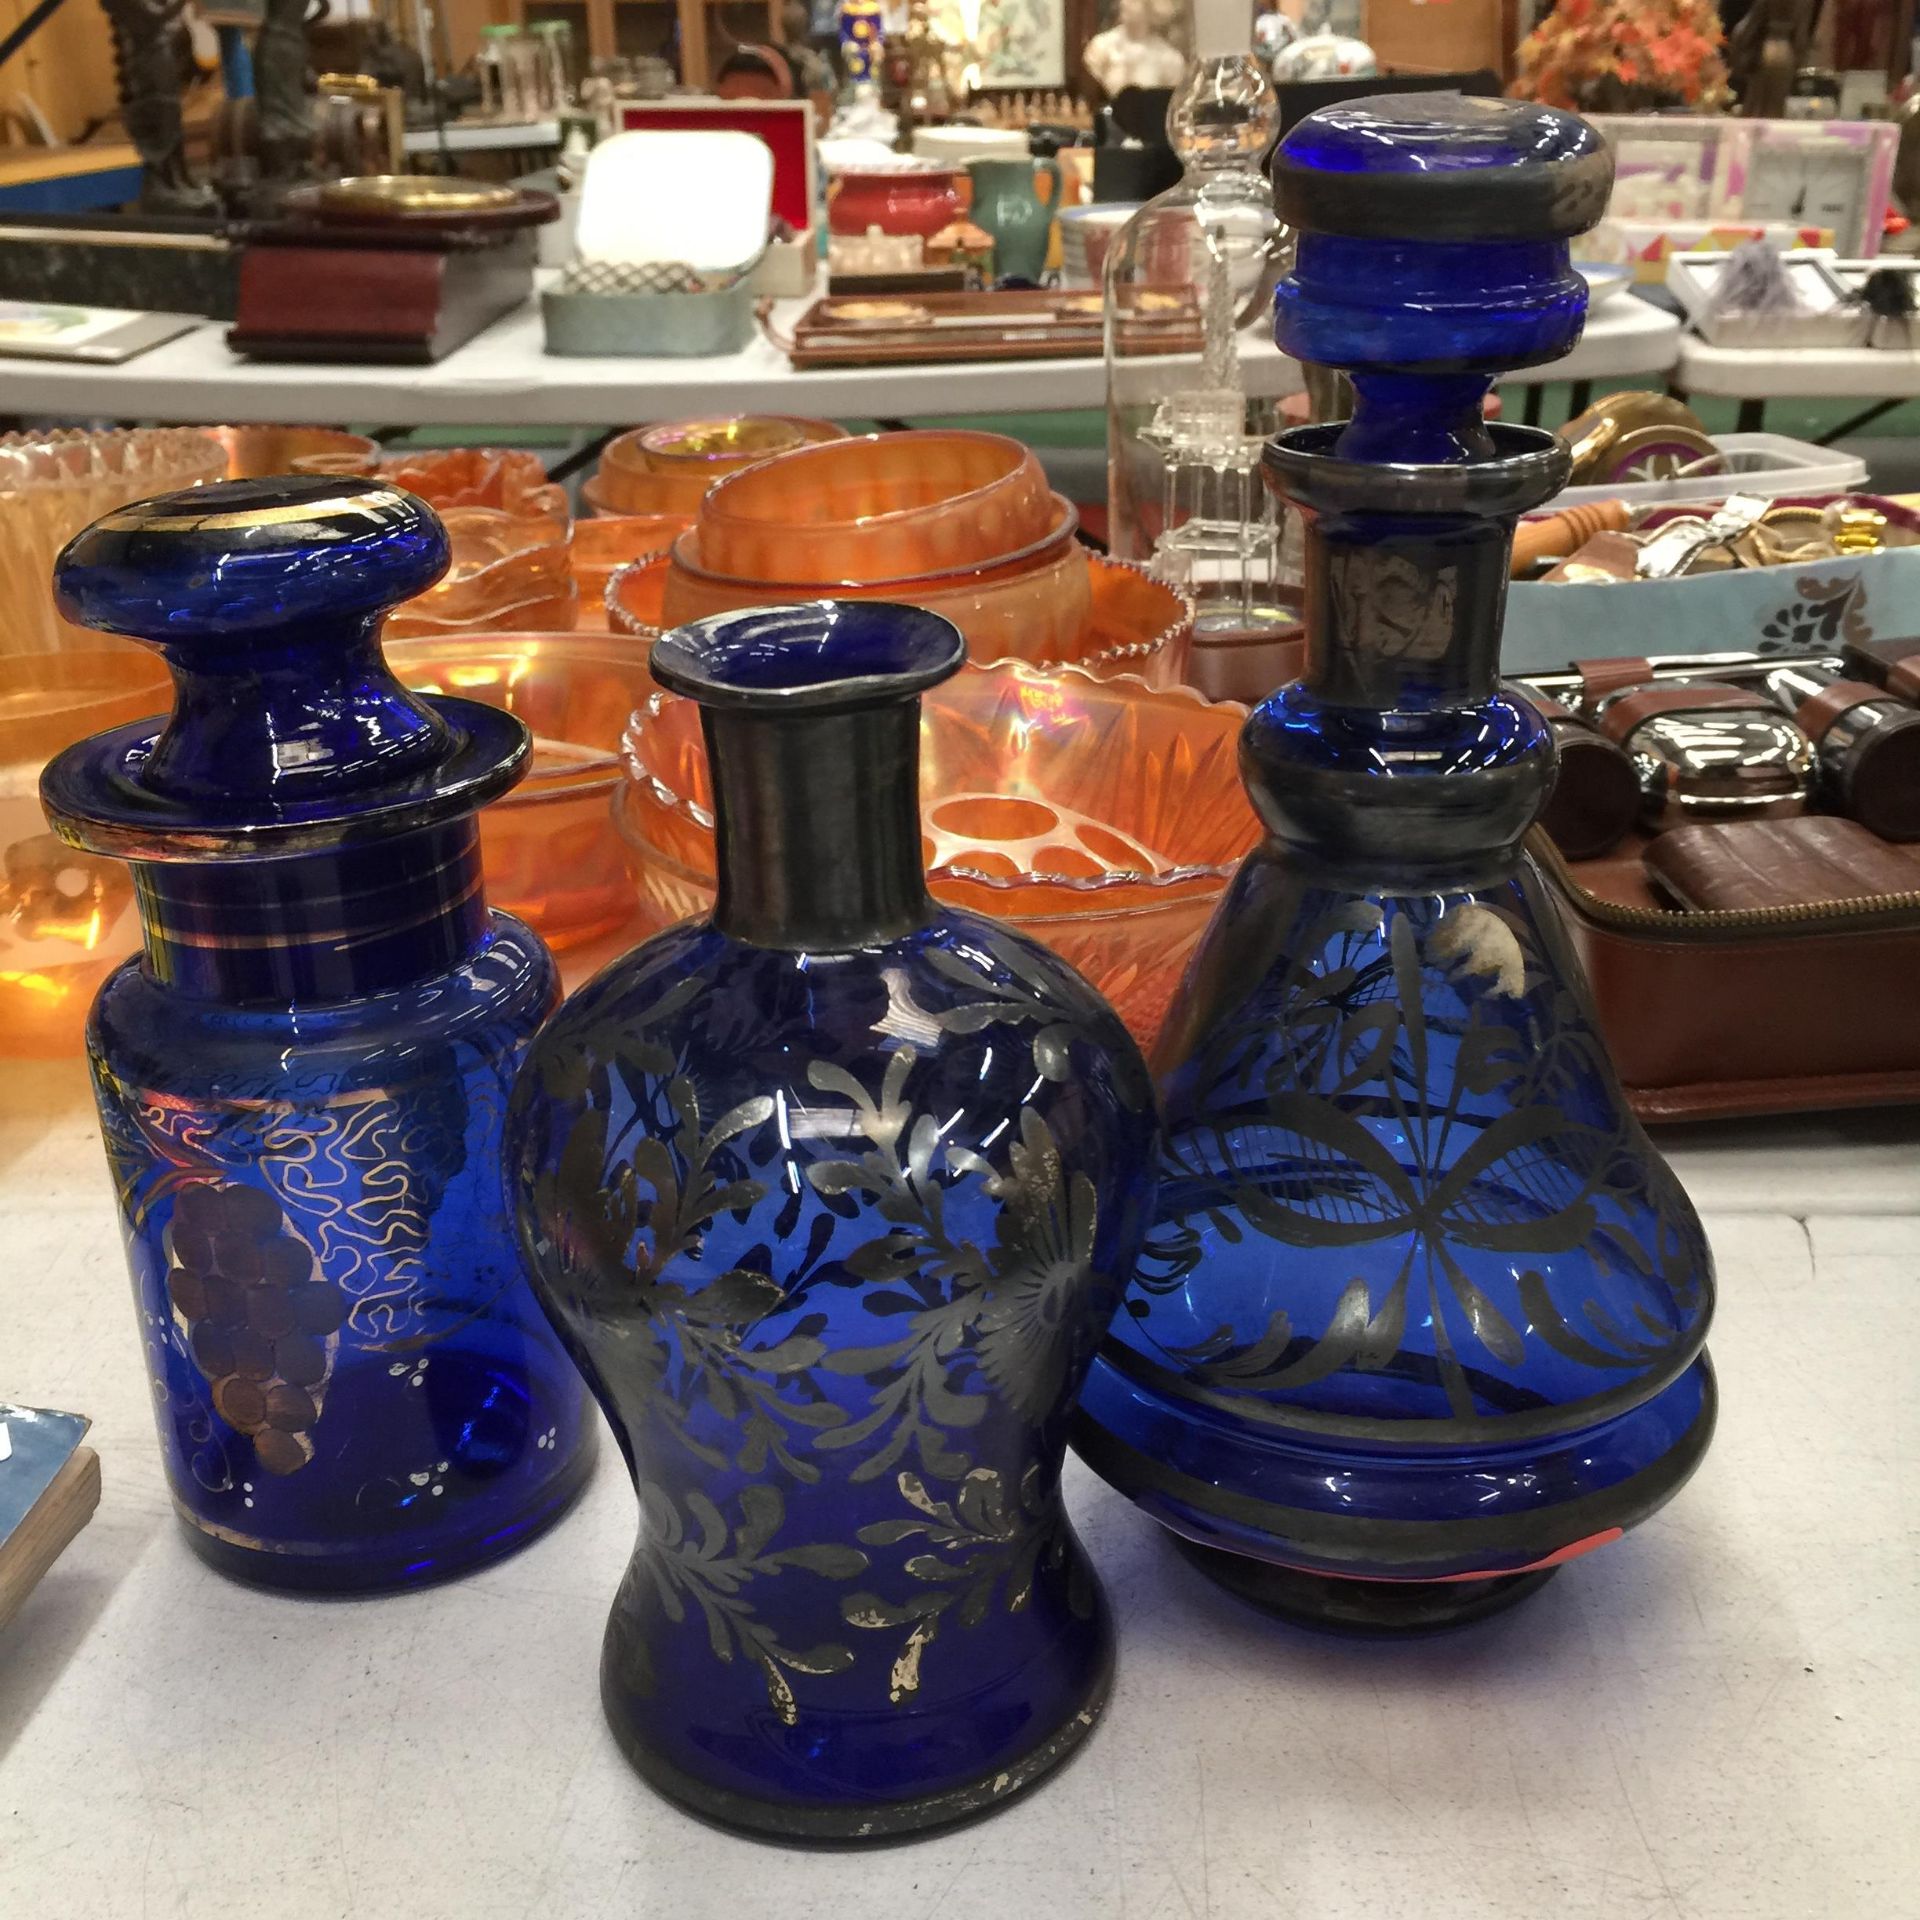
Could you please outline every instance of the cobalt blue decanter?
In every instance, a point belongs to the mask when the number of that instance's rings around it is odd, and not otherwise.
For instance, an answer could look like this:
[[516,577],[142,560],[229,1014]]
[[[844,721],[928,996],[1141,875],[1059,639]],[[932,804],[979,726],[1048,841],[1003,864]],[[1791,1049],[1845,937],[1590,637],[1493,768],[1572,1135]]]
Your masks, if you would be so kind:
[[1596,133],[1575,117],[1529,105],[1420,95],[1366,100],[1313,113],[1289,133],[1274,162],[1281,214],[1300,234],[1296,266],[1277,294],[1277,341],[1296,357],[1352,372],[1354,419],[1279,434],[1265,454],[1267,479],[1307,524],[1308,671],[1249,716],[1241,760],[1267,839],[1243,864],[1198,950],[1154,1061],[1168,1130],[1154,1228],[1084,1396],[1075,1445],[1227,1587],[1286,1616],[1362,1632],[1450,1626],[1507,1604],[1661,1506],[1698,1464],[1713,1428],[1715,1392],[1703,1345],[1713,1298],[1709,1252],[1692,1206],[1631,1115],[1602,1046],[1579,967],[1521,842],[1550,791],[1555,752],[1544,722],[1496,673],[1513,520],[1565,484],[1568,458],[1548,433],[1482,422],[1481,401],[1496,370],[1556,358],[1579,338],[1585,298],[1567,243],[1604,210],[1612,164]]
[[718,887],[714,914],[651,939],[575,995],[537,1040],[514,1090],[507,1163],[535,1284],[620,1438],[640,1497],[640,1539],[609,1619],[600,1678],[606,1715],[634,1767],[659,1790],[710,1819],[765,1836],[846,1843],[894,1838],[988,1813],[1062,1761],[1090,1730],[1109,1690],[1113,1633],[1097,1581],[1064,1513],[1058,1481],[1072,1404],[1140,1246],[1153,1188],[1156,1129],[1145,1063],[1108,1005],[1061,960],[997,923],[936,906],[925,888],[918,798],[919,694],[962,668],[964,641],[938,616],[883,603],[818,603],[721,615],[666,635],[651,656],[656,679],[699,702],[713,778]]
[[389,674],[376,638],[384,610],[430,585],[448,566],[447,536],[430,509],[405,493],[363,482],[295,478],[209,486],[116,511],[75,538],[56,563],[56,592],[69,619],[156,646],[175,676],[174,714],[100,734],[58,756],[43,774],[42,800],[63,838],[132,863],[146,947],[103,985],[87,1033],[94,1085],[124,1230],[169,1483],[191,1546],[220,1571],[273,1586],[349,1592],[422,1583],[500,1558],[556,1517],[586,1481],[593,1439],[584,1394],[521,1274],[502,1189],[499,1140],[513,1074],[527,1040],[558,999],[553,962],[524,925],[485,906],[475,810],[523,773],[531,740],[518,719],[465,700],[415,698]]

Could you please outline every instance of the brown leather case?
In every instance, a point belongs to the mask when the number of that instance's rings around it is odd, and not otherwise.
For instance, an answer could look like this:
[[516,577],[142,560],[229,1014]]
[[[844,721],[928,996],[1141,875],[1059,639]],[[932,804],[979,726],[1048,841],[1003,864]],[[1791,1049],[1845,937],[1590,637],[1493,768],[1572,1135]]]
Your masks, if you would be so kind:
[[[1602,1031],[1635,1111],[1645,1121],[1682,1121],[1920,1101],[1920,863],[1910,887],[1843,898],[1783,899],[1740,909],[1678,910],[1662,905],[1646,870],[1649,837],[1635,834],[1606,858],[1569,864],[1538,830],[1529,843],[1587,971]],[[1731,825],[1678,829],[1666,836],[1727,833]],[[1797,827],[1790,821],[1741,825]]]
[[1740,912],[1833,905],[1884,896],[1920,893],[1920,850],[1886,842],[1851,819],[1828,816],[1801,816],[1793,818],[1685,826],[1663,832],[1646,852],[1645,865],[1654,887],[1688,912]]

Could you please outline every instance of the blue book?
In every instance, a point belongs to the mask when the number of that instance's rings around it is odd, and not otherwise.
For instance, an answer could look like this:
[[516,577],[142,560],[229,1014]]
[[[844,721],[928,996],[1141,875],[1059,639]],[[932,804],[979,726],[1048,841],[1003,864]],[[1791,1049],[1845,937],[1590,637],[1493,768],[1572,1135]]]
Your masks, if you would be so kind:
[[81,1444],[91,1422],[81,1415],[0,1403],[0,1627],[6,1623],[68,1543],[86,1523],[97,1505],[100,1485],[97,1453]]

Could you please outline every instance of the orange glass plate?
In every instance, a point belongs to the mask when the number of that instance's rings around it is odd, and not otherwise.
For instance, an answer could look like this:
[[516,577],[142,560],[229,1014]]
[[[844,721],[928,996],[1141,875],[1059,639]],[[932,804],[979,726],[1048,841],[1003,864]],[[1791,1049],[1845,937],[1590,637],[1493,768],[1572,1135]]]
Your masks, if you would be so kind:
[[[1104,991],[1143,1044],[1155,1037],[1187,961],[1234,866],[1260,834],[1239,779],[1236,750],[1245,707],[1207,703],[1189,689],[1157,690],[1131,675],[1102,680],[1074,667],[1049,672],[1008,662],[969,668],[922,698],[922,795],[930,885],[941,900],[1004,920],[1045,941]],[[635,714],[624,741],[627,778],[617,811],[621,829],[640,859],[641,929],[647,933],[712,908],[714,882],[711,793],[697,707],[656,691]]]

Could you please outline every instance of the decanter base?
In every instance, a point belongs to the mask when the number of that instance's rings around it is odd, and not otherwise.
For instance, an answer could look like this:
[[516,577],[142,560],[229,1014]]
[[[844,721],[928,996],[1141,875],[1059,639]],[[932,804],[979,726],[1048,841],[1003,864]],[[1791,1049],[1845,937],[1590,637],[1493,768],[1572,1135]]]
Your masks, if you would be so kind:
[[496,1510],[423,1540],[421,1534],[332,1553],[304,1553],[260,1547],[212,1530],[185,1512],[179,1514],[185,1539],[197,1556],[216,1571],[243,1584],[275,1590],[344,1597],[367,1596],[436,1584],[480,1569],[514,1554],[560,1520],[583,1492],[592,1475],[598,1444],[598,1427],[588,1423],[571,1458],[504,1521]]
[[1441,1581],[1379,1580],[1327,1576],[1280,1566],[1198,1543],[1168,1530],[1168,1537],[1186,1559],[1211,1580],[1241,1600],[1287,1622],[1326,1632],[1357,1637],[1396,1637],[1441,1632],[1471,1624],[1506,1610],[1534,1593],[1560,1570],[1555,1566],[1482,1579]]
[[917,1839],[965,1826],[1000,1811],[1063,1766],[1082,1748],[1109,1702],[1114,1672],[1112,1642],[1109,1636],[1091,1686],[1080,1708],[1024,1756],[973,1781],[905,1802],[800,1806],[757,1799],[692,1778],[645,1743],[630,1717],[630,1702],[618,1686],[603,1679],[603,1703],[610,1728],[625,1757],[645,1782],[684,1810],[714,1826],[751,1838],[783,1845],[827,1849],[876,1847]]

